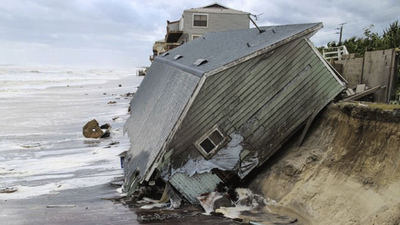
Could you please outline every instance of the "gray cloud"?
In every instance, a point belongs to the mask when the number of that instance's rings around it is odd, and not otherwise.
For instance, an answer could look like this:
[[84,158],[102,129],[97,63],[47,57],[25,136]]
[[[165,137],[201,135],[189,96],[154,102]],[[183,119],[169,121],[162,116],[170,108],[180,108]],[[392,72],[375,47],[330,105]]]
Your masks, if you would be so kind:
[[[373,24],[375,25],[373,31],[379,33],[391,23],[400,19],[399,13],[400,9],[400,2],[396,0],[368,1],[364,0],[354,0],[350,1],[346,0],[328,1],[307,0],[303,1],[268,1],[263,2],[247,1],[244,10],[256,14],[264,13],[260,17],[259,24],[285,24],[311,22],[323,22],[324,28],[315,35],[312,39],[318,46],[323,45],[330,41],[338,41],[339,37],[335,32],[337,32],[336,28],[342,23],[346,23],[344,27],[343,38],[349,38],[353,36],[363,36],[363,30]],[[241,3],[237,3],[236,6],[239,7]]]
[[[180,0],[163,1],[149,0],[145,1],[129,0],[70,0],[66,1],[44,0],[3,0],[0,6],[0,64],[8,63],[25,64],[59,64],[115,67],[114,66],[132,67],[150,64],[147,57],[151,54],[153,42],[164,37],[165,32],[166,20],[175,20],[179,19],[184,9],[198,7],[212,3],[215,1],[202,0],[191,2]],[[220,0],[220,4],[254,14],[262,14],[256,22],[260,25],[285,24],[295,23],[324,22],[324,28],[315,35],[312,39],[317,46],[323,45],[330,41],[338,41],[338,36],[335,30],[340,23],[347,22],[344,28],[344,39],[355,35],[362,36],[363,30],[371,24],[375,25],[372,31],[381,33],[390,23],[399,19],[400,3],[396,0],[369,1],[361,0],[346,1],[338,0],[333,3],[319,0],[291,1],[274,0],[270,1],[250,0]]]

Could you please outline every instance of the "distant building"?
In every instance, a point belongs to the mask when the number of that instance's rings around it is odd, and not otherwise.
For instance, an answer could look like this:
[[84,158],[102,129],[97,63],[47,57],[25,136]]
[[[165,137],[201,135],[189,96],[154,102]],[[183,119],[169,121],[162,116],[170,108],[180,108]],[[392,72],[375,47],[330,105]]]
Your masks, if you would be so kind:
[[167,31],[164,40],[160,40],[154,43],[153,48],[153,55],[149,57],[152,62],[154,57],[162,54],[176,47],[202,36],[209,32],[234,30],[243,29],[249,29],[250,20],[248,16],[249,13],[229,8],[216,3],[202,7],[184,10],[182,17],[176,21],[167,21]]

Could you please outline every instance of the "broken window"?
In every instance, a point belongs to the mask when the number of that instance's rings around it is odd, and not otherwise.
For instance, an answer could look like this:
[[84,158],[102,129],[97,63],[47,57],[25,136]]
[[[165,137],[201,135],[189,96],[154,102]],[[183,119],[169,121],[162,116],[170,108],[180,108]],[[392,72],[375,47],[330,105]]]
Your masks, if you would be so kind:
[[205,158],[208,159],[212,157],[216,152],[226,144],[229,139],[229,137],[222,132],[220,128],[216,125],[209,131],[198,140],[195,144],[196,147]]
[[207,27],[208,17],[208,15],[206,14],[194,14],[193,17],[193,26],[202,27]]

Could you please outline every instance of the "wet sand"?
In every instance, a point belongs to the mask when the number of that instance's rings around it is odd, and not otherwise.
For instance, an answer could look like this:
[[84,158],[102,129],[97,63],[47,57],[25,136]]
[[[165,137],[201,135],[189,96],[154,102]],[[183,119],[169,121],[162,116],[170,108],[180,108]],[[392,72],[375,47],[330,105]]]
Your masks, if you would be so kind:
[[[131,210],[120,204],[115,204],[110,201],[101,198],[115,197],[115,188],[107,184],[96,186],[87,188],[83,188],[71,190],[66,190],[54,195],[46,195],[29,199],[7,200],[1,200],[0,205],[0,214],[1,224],[15,225],[28,224],[36,224],[49,225],[60,224],[64,225],[83,224],[87,225],[104,224],[138,224],[136,214]],[[62,208],[46,208],[49,206],[59,206]]]
[[52,225],[56,224],[65,225],[70,225],[83,224],[87,225],[106,224],[132,225],[139,224],[189,224],[198,225],[209,224],[226,225],[241,224],[241,223],[219,216],[212,215],[210,216],[203,215],[203,210],[199,207],[186,205],[180,209],[171,210],[167,209],[151,209],[129,208],[119,203],[114,203],[108,199],[120,197],[115,191],[115,187],[107,184],[91,187],[62,191],[58,194],[52,195],[46,195],[34,198],[13,200],[0,200],[0,214],[1,224],[14,225],[31,224]]

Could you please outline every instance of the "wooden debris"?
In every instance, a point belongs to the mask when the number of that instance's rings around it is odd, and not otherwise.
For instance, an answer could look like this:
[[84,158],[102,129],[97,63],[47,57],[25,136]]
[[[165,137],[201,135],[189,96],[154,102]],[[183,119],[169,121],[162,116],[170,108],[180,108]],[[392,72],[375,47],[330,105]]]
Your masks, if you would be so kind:
[[349,96],[356,94],[355,93],[353,90],[354,89],[348,88],[347,87],[346,94]]
[[356,92],[357,94],[360,93],[364,92],[366,89],[366,85],[364,84],[360,84],[356,86]]
[[375,87],[360,93],[357,93],[349,97],[342,100],[343,101],[349,101],[356,100],[373,93],[381,89],[381,86],[377,86]]

